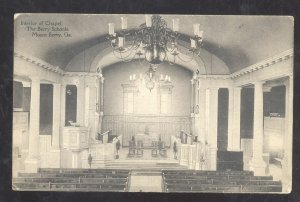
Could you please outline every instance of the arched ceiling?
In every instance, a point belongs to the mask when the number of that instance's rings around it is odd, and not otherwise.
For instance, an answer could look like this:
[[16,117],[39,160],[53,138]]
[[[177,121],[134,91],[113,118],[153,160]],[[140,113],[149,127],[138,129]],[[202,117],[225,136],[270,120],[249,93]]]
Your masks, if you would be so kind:
[[[172,18],[180,18],[180,32],[187,35],[193,35],[193,24],[199,23],[204,31],[204,49],[220,58],[228,67],[231,73],[258,62],[276,54],[289,49],[293,47],[293,20],[288,17],[264,16],[200,16],[178,15],[162,15],[171,29],[172,25]],[[132,29],[145,22],[144,15],[83,15],[61,14],[22,14],[17,17],[15,21],[15,50],[37,57],[51,64],[64,69],[74,56],[78,55],[82,51],[95,45],[106,41],[105,36],[108,31],[108,23],[113,22],[116,26],[116,30],[120,30],[120,16],[128,16],[128,28]],[[49,37],[38,37],[32,36],[32,31],[28,31],[27,25],[22,25],[22,22],[34,22],[38,23],[42,21],[61,22],[61,27],[66,27],[72,36],[70,37],[53,38]]]

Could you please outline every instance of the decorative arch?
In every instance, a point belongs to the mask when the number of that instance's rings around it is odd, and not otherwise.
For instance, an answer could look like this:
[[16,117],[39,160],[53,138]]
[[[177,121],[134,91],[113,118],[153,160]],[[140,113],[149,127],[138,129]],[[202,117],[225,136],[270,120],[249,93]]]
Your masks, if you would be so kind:
[[[97,67],[103,68],[122,61],[114,56],[108,42],[101,42],[91,47],[86,49],[71,59],[67,66],[65,70],[70,72],[73,71],[83,71],[85,70],[91,72],[97,72]],[[230,74],[229,68],[227,66],[222,60],[213,54],[209,52],[203,48],[199,57],[196,56],[192,61],[188,62],[183,62],[177,59],[174,63],[186,68],[193,72],[199,70],[199,73],[205,75],[207,74],[224,75]],[[179,49],[186,49],[189,47],[189,43],[183,40],[179,40]],[[174,57],[169,54],[168,53],[169,58]]]

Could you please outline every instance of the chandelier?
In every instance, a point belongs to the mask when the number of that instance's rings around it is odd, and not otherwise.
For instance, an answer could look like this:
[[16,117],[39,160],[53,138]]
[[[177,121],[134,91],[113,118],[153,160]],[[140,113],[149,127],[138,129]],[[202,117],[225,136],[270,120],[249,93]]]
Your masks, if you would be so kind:
[[129,81],[135,85],[140,86],[141,84],[145,85],[150,92],[154,89],[155,85],[157,85],[161,86],[171,84],[171,77],[168,75],[166,75],[160,74],[159,78],[156,74],[156,68],[154,67],[150,67],[144,74],[140,74],[138,79],[135,73],[129,76]]
[[[134,59],[143,59],[148,62],[151,66],[156,66],[156,67],[164,61],[168,61],[170,64],[174,64],[177,58],[184,62],[188,62],[200,54],[200,50],[203,44],[203,31],[200,31],[200,24],[193,24],[194,36],[190,37],[190,47],[183,58],[178,46],[178,38],[180,37],[179,30],[179,19],[173,19],[173,29],[168,28],[165,20],[159,15],[145,15],[145,22],[138,27],[131,30],[127,29],[127,17],[121,17],[121,30],[115,33],[115,26],[112,22],[108,24],[109,30],[109,34],[107,38],[110,42],[114,55],[123,61],[128,62]],[[188,59],[183,59],[184,57],[188,57]]]

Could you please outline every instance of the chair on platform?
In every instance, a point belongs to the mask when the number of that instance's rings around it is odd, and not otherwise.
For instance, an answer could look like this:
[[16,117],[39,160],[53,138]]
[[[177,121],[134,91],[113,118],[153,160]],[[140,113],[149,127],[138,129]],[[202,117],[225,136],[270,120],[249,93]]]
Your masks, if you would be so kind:
[[159,154],[164,157],[167,157],[167,149],[165,147],[165,142],[161,141],[160,141],[158,147],[159,145]]
[[137,141],[137,143],[136,152],[137,150],[136,155],[139,156],[143,156],[143,142],[144,141],[141,140]]
[[136,153],[136,151],[135,142],[133,141],[129,141],[129,149],[128,156],[130,157],[134,157]]
[[152,148],[151,153],[152,157],[158,157],[158,142],[156,141],[152,141],[152,145],[153,149]]

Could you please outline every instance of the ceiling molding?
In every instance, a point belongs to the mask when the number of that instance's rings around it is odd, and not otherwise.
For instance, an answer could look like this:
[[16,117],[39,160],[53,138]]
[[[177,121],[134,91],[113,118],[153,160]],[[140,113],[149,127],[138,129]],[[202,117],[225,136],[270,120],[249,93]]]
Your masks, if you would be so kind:
[[[291,59],[293,56],[294,50],[293,48],[288,50],[287,50],[257,63],[242,69],[242,70],[236,72],[229,75],[204,75],[202,74],[197,76],[197,78],[202,78],[207,79],[205,78],[216,79],[232,79],[243,76],[256,71],[273,66],[275,64]],[[54,66],[40,59],[33,56],[30,56],[21,52],[17,51],[14,51],[14,56],[45,69],[49,71],[54,72],[60,75],[65,76],[84,76],[101,77],[101,74],[96,73],[92,72],[66,72],[59,67],[58,66]]]
[[102,74],[91,72],[65,72],[63,76],[72,76],[70,77],[75,76],[80,76],[78,77],[84,76],[97,77],[101,78],[99,77],[102,77]]
[[229,77],[233,79],[255,71],[257,71],[261,69],[269,67],[277,63],[288,60],[293,56],[294,49],[291,49],[287,50],[278,54],[264,60],[255,64],[242,69],[236,72],[231,74]]
[[63,70],[59,67],[58,66],[54,66],[40,59],[33,56],[30,56],[21,52],[17,51],[15,51],[14,54],[14,56],[21,59],[26,61],[27,62],[34,64],[48,71],[50,71],[58,74],[62,76],[85,76],[98,77],[102,77],[102,75],[97,73],[91,72],[67,72]]
[[19,58],[28,62],[36,65],[40,67],[45,69],[46,70],[57,73],[60,75],[63,75],[64,73],[64,72],[60,67],[56,66],[54,66],[40,59],[33,56],[30,56],[24,53],[17,51],[15,51],[14,54],[14,56]]

